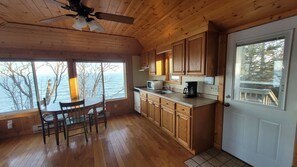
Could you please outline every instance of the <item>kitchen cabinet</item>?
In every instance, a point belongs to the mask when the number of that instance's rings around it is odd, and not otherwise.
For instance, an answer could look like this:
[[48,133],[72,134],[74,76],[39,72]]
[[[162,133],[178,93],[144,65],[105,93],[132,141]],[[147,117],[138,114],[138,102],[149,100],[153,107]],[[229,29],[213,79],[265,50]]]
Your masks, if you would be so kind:
[[186,53],[186,74],[191,75],[204,75],[205,73],[205,67],[204,69],[205,63],[205,33],[201,33],[201,34],[196,35],[187,39],[186,40],[186,44],[187,48]]
[[174,137],[175,135],[175,103],[168,100],[164,99],[161,98],[161,127],[164,131],[168,133],[172,136]]
[[180,144],[187,148],[191,148],[190,138],[191,137],[190,130],[190,125],[191,121],[190,112],[188,111],[192,110],[188,107],[185,107],[178,104],[177,103],[176,114],[176,138]]
[[140,91],[140,102],[141,108],[140,106],[141,110],[141,114],[146,117],[148,116],[148,108],[147,97],[147,93]]
[[206,31],[186,39],[172,44],[173,52],[173,75],[193,75],[200,76],[204,75],[209,76],[215,76],[216,74],[218,47],[218,33],[213,25],[209,24],[208,30]]
[[149,56],[148,52],[143,52],[141,55],[140,62],[141,60],[140,64],[142,68],[148,68],[149,66],[149,59],[148,61]]
[[173,43],[172,53],[173,57],[172,62],[174,63],[172,64],[173,72],[172,70],[173,75],[184,75],[185,73],[185,44],[185,40],[183,40]]
[[[169,98],[162,95],[158,95],[147,91],[141,91],[141,97],[145,96],[143,92],[147,93],[147,106],[148,111],[147,115],[148,119],[158,126],[167,133],[171,136],[175,138],[175,140],[192,153],[197,154],[205,151],[208,149],[213,147],[214,137],[214,119],[215,103],[213,102],[206,104],[204,99],[199,98],[191,99],[183,99],[183,94],[176,94],[177,97]],[[191,106],[185,105],[185,101],[190,101],[199,104],[195,100],[199,101],[202,100],[204,104],[200,106]]]
[[156,75],[156,54],[154,49],[153,51],[149,51],[148,53],[148,57],[149,63],[148,61],[149,65],[149,75]]
[[161,119],[159,118],[161,118],[160,103],[160,97],[149,94],[148,95],[148,118],[152,121],[158,126],[160,126]]

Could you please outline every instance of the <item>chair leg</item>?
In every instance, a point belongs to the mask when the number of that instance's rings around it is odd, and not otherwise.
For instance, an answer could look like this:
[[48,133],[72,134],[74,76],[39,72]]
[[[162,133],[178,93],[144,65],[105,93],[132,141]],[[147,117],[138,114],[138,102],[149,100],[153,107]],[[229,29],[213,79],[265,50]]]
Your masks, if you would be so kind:
[[107,127],[107,120],[105,110],[104,112],[104,116],[105,126],[105,130]]
[[48,122],[47,124],[47,129],[48,137],[50,137],[50,127]]
[[43,140],[44,144],[46,144],[45,131],[44,125],[42,125],[42,130]]
[[84,131],[86,142],[88,142],[87,129],[87,125],[85,121],[83,124]]
[[69,147],[69,132],[67,126],[66,128],[66,132],[67,136],[66,134],[67,142],[67,147]]
[[66,133],[65,128],[65,124],[66,123],[62,122],[63,126],[64,138],[65,140],[66,138]]
[[90,132],[92,132],[92,121],[91,123],[92,119],[92,117],[93,116],[89,115],[89,124]]

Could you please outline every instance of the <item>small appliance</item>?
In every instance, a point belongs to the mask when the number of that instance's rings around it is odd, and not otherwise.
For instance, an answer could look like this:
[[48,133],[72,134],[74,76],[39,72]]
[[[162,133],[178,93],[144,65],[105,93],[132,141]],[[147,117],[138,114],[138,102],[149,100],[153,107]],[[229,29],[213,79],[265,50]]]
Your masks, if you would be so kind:
[[186,86],[183,91],[184,97],[188,98],[197,97],[197,81],[188,81],[187,83],[186,81]]
[[152,81],[147,81],[147,89],[153,89],[154,90],[163,89],[163,81],[155,80],[150,80]]

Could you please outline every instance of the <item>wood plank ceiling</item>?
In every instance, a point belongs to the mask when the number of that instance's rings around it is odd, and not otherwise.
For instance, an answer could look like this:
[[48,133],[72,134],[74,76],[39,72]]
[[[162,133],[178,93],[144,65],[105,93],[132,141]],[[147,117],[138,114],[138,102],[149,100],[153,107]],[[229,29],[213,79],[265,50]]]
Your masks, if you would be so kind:
[[[271,18],[276,15],[287,12],[289,16],[297,14],[297,5],[296,0],[81,0],[84,4],[95,9],[95,11],[124,15],[134,17],[135,21],[133,25],[123,24],[109,21],[99,20],[99,21],[105,29],[105,33],[134,37],[147,49],[155,48],[162,45],[168,41],[172,42],[180,36],[185,36],[196,29],[207,24],[208,21],[212,21],[214,24],[223,29],[229,29],[260,20],[262,19]],[[10,23],[18,23],[67,29],[72,29],[73,20],[62,21],[46,25],[39,22],[40,20],[69,13],[72,13],[65,10],[54,4],[47,2],[50,0],[0,0],[0,17]],[[66,0],[59,0],[62,2],[66,2]],[[84,31],[88,31],[86,28]]]

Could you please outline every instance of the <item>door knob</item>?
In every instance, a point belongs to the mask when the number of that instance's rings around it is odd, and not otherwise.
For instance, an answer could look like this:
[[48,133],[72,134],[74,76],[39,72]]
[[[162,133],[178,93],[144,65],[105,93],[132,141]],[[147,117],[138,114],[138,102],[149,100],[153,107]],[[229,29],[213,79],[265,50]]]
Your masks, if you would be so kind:
[[224,103],[225,108],[226,107],[230,107],[230,104],[228,103]]
[[231,98],[231,96],[230,95],[226,95],[226,98]]

